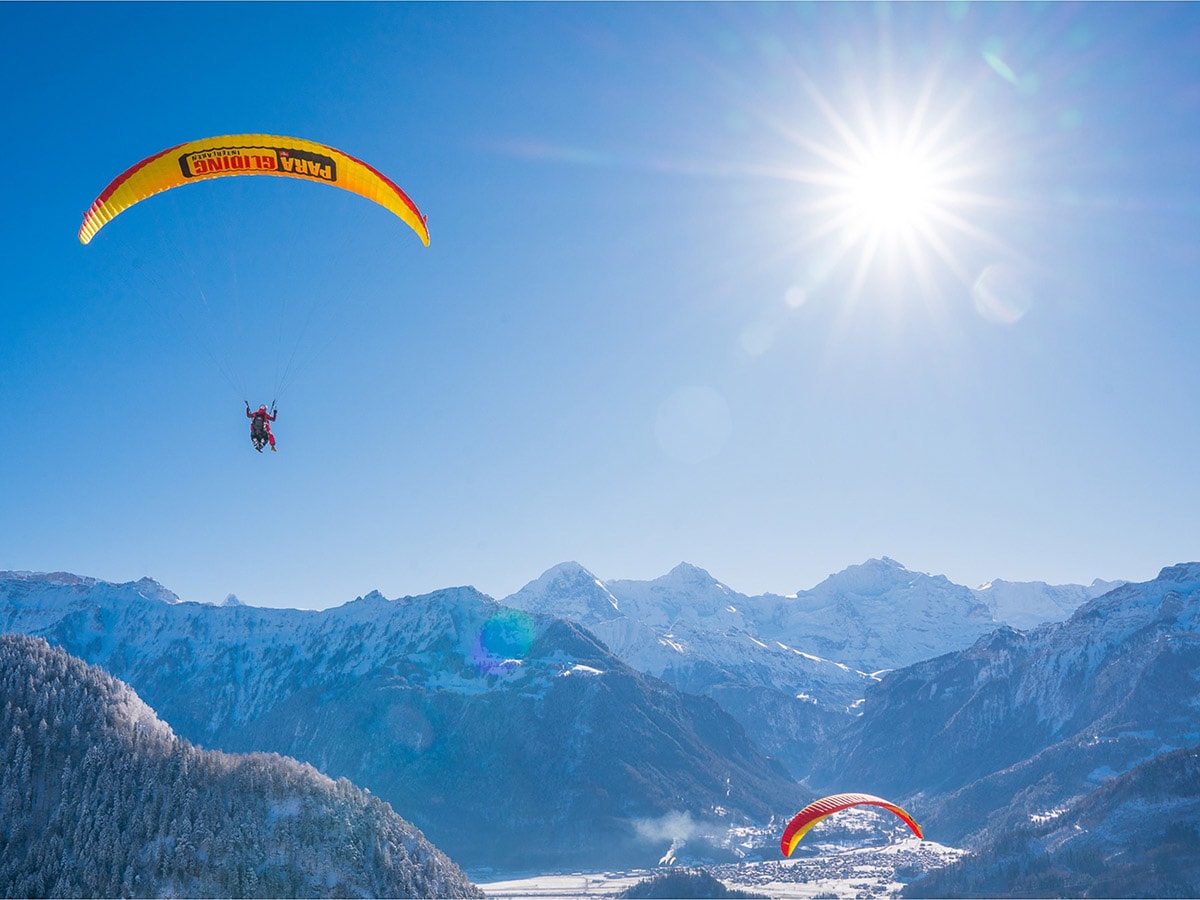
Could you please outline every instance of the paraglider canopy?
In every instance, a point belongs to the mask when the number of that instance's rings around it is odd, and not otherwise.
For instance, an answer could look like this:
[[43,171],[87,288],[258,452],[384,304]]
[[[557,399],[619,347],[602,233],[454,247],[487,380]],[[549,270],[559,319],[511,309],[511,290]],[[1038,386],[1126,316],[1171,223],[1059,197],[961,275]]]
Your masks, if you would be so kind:
[[96,199],[85,215],[79,234],[80,243],[87,244],[103,226],[123,211],[150,196],[192,182],[212,178],[241,175],[270,175],[297,178],[328,184],[356,193],[381,205],[406,222],[428,247],[429,238],[426,220],[411,199],[393,182],[370,165],[337,149],[305,139],[259,134],[218,136],[185,143],[164,150],[139,162],[114,179]]
[[862,805],[871,805],[880,807],[889,811],[900,817],[919,838],[923,839],[923,833],[920,827],[906,810],[884,799],[873,795],[858,793],[845,793],[825,797],[811,803],[794,816],[784,831],[781,841],[781,851],[785,857],[790,857],[796,846],[808,831],[819,821],[833,814],[853,806]]

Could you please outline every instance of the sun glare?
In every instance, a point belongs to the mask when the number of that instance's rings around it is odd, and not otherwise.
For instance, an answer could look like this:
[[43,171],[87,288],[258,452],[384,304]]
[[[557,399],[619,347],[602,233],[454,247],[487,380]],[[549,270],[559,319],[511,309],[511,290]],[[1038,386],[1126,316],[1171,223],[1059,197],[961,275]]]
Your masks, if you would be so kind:
[[927,224],[935,202],[935,175],[929,163],[914,152],[899,148],[882,151],[856,161],[847,174],[847,186],[844,200],[858,230],[886,236],[918,229]]
[[940,98],[949,102],[941,109],[934,100],[936,83],[931,77],[922,93],[906,104],[885,96],[856,102],[841,110],[805,79],[806,88],[823,120],[819,129],[790,130],[811,164],[793,170],[791,177],[809,186],[809,202],[799,209],[807,225],[802,240],[809,252],[818,248],[824,278],[848,267],[852,273],[845,299],[852,305],[870,279],[884,277],[888,297],[913,296],[905,287],[915,285],[919,296],[934,304],[938,285],[946,271],[967,288],[975,280],[963,248],[998,242],[979,223],[981,210],[996,203],[973,186],[982,172],[981,132],[968,127],[962,116],[968,95]]

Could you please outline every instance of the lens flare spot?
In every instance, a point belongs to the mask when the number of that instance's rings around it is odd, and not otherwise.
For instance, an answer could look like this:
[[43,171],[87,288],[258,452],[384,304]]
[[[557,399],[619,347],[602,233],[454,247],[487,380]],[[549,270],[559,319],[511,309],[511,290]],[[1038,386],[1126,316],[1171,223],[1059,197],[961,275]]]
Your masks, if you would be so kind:
[[798,285],[795,285],[788,289],[785,295],[785,303],[791,309],[798,309],[804,305],[808,299],[808,295],[804,288]]
[[986,320],[1003,325],[1014,325],[1022,319],[1032,306],[1033,297],[1028,281],[1016,267],[1006,263],[998,263],[985,267],[972,286],[972,298],[977,312]]
[[1006,81],[1015,86],[1019,83],[1018,77],[1009,65],[1002,59],[998,53],[986,49],[983,53],[983,58],[994,72]]
[[536,636],[535,624],[532,616],[522,611],[505,609],[490,617],[481,628],[473,648],[473,664],[483,673],[489,675],[505,674],[518,666],[527,655]]
[[766,318],[762,317],[744,326],[740,334],[739,343],[742,350],[746,355],[752,358],[757,358],[768,352],[775,340],[777,328],[774,322]]

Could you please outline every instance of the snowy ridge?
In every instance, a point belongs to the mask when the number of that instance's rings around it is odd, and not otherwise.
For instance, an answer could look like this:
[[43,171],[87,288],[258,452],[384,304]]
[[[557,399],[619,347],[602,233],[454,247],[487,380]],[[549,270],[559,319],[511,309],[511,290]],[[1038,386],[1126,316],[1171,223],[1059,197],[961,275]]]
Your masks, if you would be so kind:
[[649,582],[615,581],[605,583],[575,562],[555,567],[502,602],[506,605],[532,612],[544,612],[579,622],[604,642],[618,656],[638,670],[661,677],[681,666],[702,662],[727,670],[742,671],[755,683],[786,691],[799,691],[820,682],[851,686],[851,693],[861,691],[871,679],[864,674],[794,648],[778,640],[763,640],[755,619],[745,612],[757,602],[718,582],[702,569],[682,563],[664,577]]
[[1015,583],[997,579],[973,590],[976,598],[990,609],[995,620],[1021,630],[1028,630],[1047,622],[1062,621],[1068,618],[1082,605],[1125,584],[1123,581],[1104,581],[1097,579],[1087,586],[1075,585],[1049,585],[1044,582]]
[[829,577],[811,590],[797,592],[794,598],[769,598],[762,635],[786,642],[798,643],[802,638],[812,652],[868,672],[896,668],[964,647],[998,625],[990,610],[968,589],[945,578],[909,570],[897,562],[886,557],[850,567]]
[[[871,679],[864,674],[895,668],[968,646],[976,639],[1002,624],[1022,629],[1067,618],[1077,607],[1123,583],[1094,581],[1090,587],[995,581],[975,590],[906,567],[887,556],[850,567],[827,578],[814,588],[789,595],[742,595],[694,565],[683,563],[661,578],[646,582],[625,580],[603,581],[576,562],[559,564],[502,601],[507,606],[566,618],[586,626],[626,661],[640,670],[661,675],[687,657],[756,669],[764,683],[782,689],[797,678],[824,678],[845,684],[859,679],[863,689]],[[760,651],[783,650],[777,661],[764,666],[760,656],[742,660],[751,644]],[[805,670],[788,673],[788,650],[806,660]]]
[[832,733],[861,711],[862,698],[883,672],[967,647],[1002,623],[999,616],[1013,614],[1023,625],[1063,617],[1102,588],[1028,586],[994,581],[990,592],[974,592],[945,578],[912,571],[886,556],[836,573],[815,587],[789,596],[740,594],[698,567],[683,562],[666,575],[652,581],[602,580],[576,562],[559,564],[503,601],[505,605],[566,618],[584,625],[627,664],[685,690],[710,696],[734,716],[761,745],[797,771],[804,771],[815,739]]
[[[473,691],[495,686],[497,674],[535,675],[532,669],[488,665],[496,659],[478,641],[489,621],[503,620],[503,612],[497,603],[471,588],[450,588],[422,597],[389,601],[376,591],[327,612],[260,608],[237,604],[215,605],[160,600],[165,589],[148,590],[143,582],[116,585],[89,579],[58,579],[44,582],[0,572],[0,629],[61,638],[67,643],[88,643],[92,662],[132,674],[146,668],[175,667],[183,663],[226,667],[242,691],[253,691],[256,681],[248,677],[250,671],[270,669],[299,684],[319,684],[328,679],[379,673],[381,659],[385,670],[416,685],[439,679],[437,687]],[[244,693],[236,697],[239,714],[248,718],[261,711],[263,699]],[[536,638],[547,622],[528,618],[520,624],[527,629],[526,643]],[[566,658],[548,675],[574,664]]]

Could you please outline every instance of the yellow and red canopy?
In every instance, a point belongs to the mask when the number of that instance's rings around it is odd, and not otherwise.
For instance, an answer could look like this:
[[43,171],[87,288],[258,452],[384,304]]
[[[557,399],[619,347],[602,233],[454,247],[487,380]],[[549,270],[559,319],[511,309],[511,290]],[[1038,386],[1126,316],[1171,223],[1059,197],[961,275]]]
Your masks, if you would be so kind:
[[257,134],[219,136],[185,143],[166,149],[132,166],[109,184],[86,212],[79,234],[80,243],[87,244],[103,226],[123,211],[150,196],[194,181],[237,175],[271,175],[297,178],[329,184],[358,194],[383,206],[407,223],[428,247],[429,237],[426,220],[413,202],[396,184],[370,165],[337,149],[305,139]]

